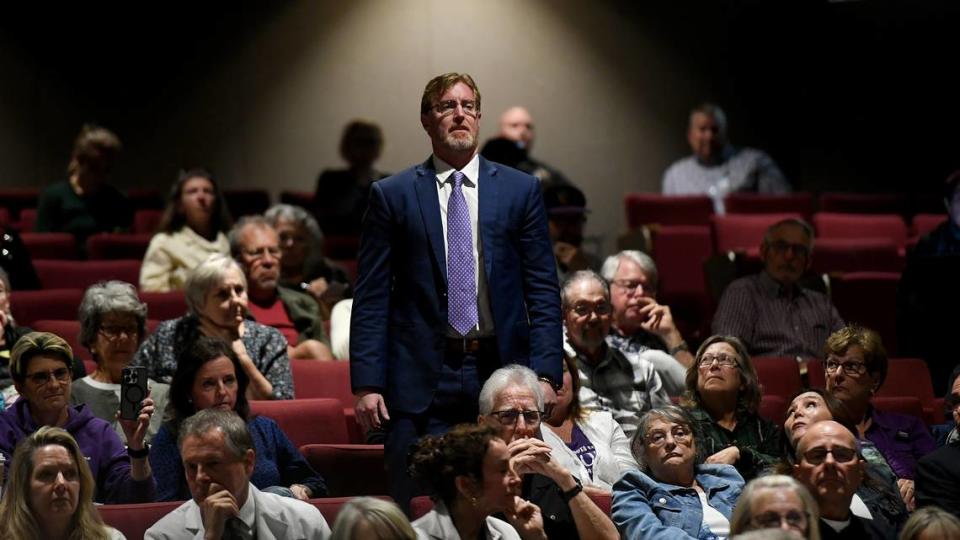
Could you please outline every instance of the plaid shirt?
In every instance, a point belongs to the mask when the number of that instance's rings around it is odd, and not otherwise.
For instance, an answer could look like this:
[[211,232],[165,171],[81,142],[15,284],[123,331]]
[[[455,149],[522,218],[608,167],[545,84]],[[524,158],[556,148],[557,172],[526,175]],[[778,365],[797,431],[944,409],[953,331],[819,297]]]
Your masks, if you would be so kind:
[[693,421],[698,458],[698,462],[702,462],[708,457],[731,446],[736,446],[740,452],[740,458],[734,465],[746,481],[754,478],[777,463],[781,457],[781,428],[771,422],[756,415],[738,412],[734,429],[728,430],[717,423],[705,410],[698,408],[687,409]]
[[610,412],[628,436],[632,436],[643,413],[651,408],[671,404],[660,378],[649,362],[632,361],[617,349],[604,345],[604,357],[594,365],[582,353],[577,352],[577,362],[581,386],[578,397],[582,407],[587,410],[601,410]]
[[829,335],[844,326],[844,322],[828,297],[820,292],[796,287],[792,293],[788,291],[764,271],[758,274],[738,279],[731,283],[724,292],[713,320],[712,329],[714,334],[735,336],[744,341],[751,355],[760,356],[785,356],[822,357],[824,344]]

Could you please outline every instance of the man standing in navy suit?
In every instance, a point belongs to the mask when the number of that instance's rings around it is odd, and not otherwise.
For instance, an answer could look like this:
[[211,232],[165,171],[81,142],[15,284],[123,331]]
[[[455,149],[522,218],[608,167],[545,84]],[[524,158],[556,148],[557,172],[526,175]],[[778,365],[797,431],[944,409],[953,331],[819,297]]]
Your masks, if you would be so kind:
[[449,73],[435,77],[426,85],[421,102],[421,124],[431,141],[433,154],[422,163],[372,185],[363,226],[351,322],[351,381],[356,401],[356,417],[365,430],[382,427],[386,432],[386,459],[393,498],[404,507],[412,494],[405,464],[410,444],[425,434],[439,434],[457,423],[477,421],[479,389],[494,370],[512,363],[528,366],[540,376],[548,403],[556,402],[554,390],[561,381],[562,341],[560,300],[553,253],[540,190],[536,178],[478,156],[481,97],[474,80],[467,74]]

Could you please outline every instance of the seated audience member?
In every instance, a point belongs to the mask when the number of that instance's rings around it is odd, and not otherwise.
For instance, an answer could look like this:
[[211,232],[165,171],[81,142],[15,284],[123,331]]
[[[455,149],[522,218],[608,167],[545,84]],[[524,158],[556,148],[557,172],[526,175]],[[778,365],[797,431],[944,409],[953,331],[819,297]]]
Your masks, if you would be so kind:
[[725,538],[729,535],[732,512],[744,485],[743,479],[733,466],[722,464],[697,464],[697,446],[701,441],[695,434],[691,420],[683,409],[670,405],[647,412],[642,418],[632,442],[633,453],[640,466],[639,470],[628,472],[614,485],[611,514],[624,540],[636,540],[651,538],[692,538],[696,539]]
[[[86,404],[92,415],[111,424],[120,437],[125,441],[125,433],[118,421],[117,413],[120,409],[122,370],[129,365],[146,331],[147,305],[139,300],[136,290],[132,285],[121,281],[106,281],[90,286],[86,291],[79,309],[80,343],[88,349],[98,366],[94,372],[73,382],[71,390],[72,404]],[[149,443],[161,425],[166,407],[169,387],[165,384],[148,379],[149,394],[160,413],[152,416],[144,440]]]
[[88,236],[100,232],[111,232],[127,229],[131,226],[133,218],[132,208],[125,196],[113,186],[106,182],[121,148],[121,143],[117,136],[108,129],[91,124],[85,124],[75,141],[67,171],[69,179],[49,185],[41,192],[38,203],[35,231],[40,232],[64,232],[74,234],[81,252],[85,251],[85,243]]
[[[895,530],[899,530],[909,515],[900,493],[895,475],[874,445],[868,440],[857,440],[865,461],[864,478],[851,500],[851,512],[857,516],[878,521]],[[775,470],[784,474],[791,474],[796,461],[795,457],[796,443],[812,424],[824,420],[832,420],[838,422],[856,435],[857,429],[844,404],[822,389],[808,389],[800,392],[791,400],[783,426],[784,434],[782,438],[782,460]]]
[[233,412],[214,408],[201,411],[184,421],[180,428],[178,444],[186,479],[192,498],[160,520],[146,532],[145,539],[238,538],[288,538],[322,540],[329,537],[331,531],[320,511],[310,503],[261,491],[249,481],[254,473],[257,456],[253,441],[243,420]]
[[628,355],[637,354],[643,360],[653,364],[661,379],[668,394],[672,396],[679,396],[684,391],[687,368],[693,364],[693,356],[676,325],[669,307],[658,303],[656,299],[658,280],[657,268],[652,258],[643,252],[632,250],[625,250],[607,258],[602,266],[601,275],[611,286],[612,323],[611,332],[607,337],[608,344]]
[[825,363],[827,391],[846,406],[858,428],[860,437],[871,441],[880,452],[897,477],[901,494],[909,510],[914,508],[914,479],[917,460],[935,449],[935,443],[922,419],[913,416],[878,410],[871,405],[870,400],[884,382],[888,367],[888,359],[879,335],[875,331],[854,325],[846,327],[832,334],[826,341],[827,358]]
[[[960,439],[953,437],[940,448],[919,459],[916,469],[916,502],[918,507],[938,506],[960,518]],[[960,396],[955,389],[950,401],[952,411],[953,433],[957,432],[960,427]]]
[[862,518],[851,512],[851,501],[863,479],[865,463],[857,451],[857,442],[853,433],[836,421],[824,420],[811,425],[797,443],[793,476],[811,492],[820,510],[820,530],[822,539],[896,539],[896,532],[881,521]]
[[321,218],[323,227],[328,233],[359,236],[363,214],[367,207],[367,198],[370,186],[374,181],[384,178],[389,175],[376,170],[375,163],[380,157],[384,140],[381,129],[377,124],[362,120],[354,120],[345,126],[340,145],[340,156],[349,164],[347,169],[325,169],[318,177],[314,199],[315,211]]
[[609,289],[606,282],[593,271],[578,271],[569,277],[561,289],[564,322],[568,344],[576,356],[581,386],[579,398],[584,409],[610,412],[628,435],[632,434],[642,413],[648,409],[669,403],[669,399],[664,389],[660,378],[651,363],[630,359],[619,350],[608,345],[605,339],[610,330],[612,309],[609,299]]
[[265,212],[265,218],[278,234],[282,253],[281,260],[280,285],[303,291],[312,295],[321,305],[323,313],[328,315],[336,303],[349,295],[349,279],[343,269],[324,256],[323,235],[314,217],[301,207],[278,203]]
[[108,422],[93,416],[86,405],[70,406],[72,350],[65,340],[49,333],[34,332],[22,337],[14,348],[11,358],[11,373],[20,396],[16,403],[0,414],[0,450],[8,461],[18,443],[43,426],[61,427],[72,435],[81,449],[95,481],[94,500],[101,503],[125,503],[152,502],[155,497],[155,486],[148,460],[149,448],[143,441],[154,410],[152,398],[145,398],[137,420],[118,420],[126,436],[126,447]]
[[141,267],[139,282],[141,291],[164,292],[183,289],[188,273],[212,254],[228,254],[229,248],[226,233],[233,224],[222,194],[211,173],[198,168],[180,171],[177,181],[171,187],[167,204],[158,227],[158,231],[151,240]]
[[184,421],[199,411],[213,409],[232,411],[245,421],[256,453],[255,466],[249,480],[257,489],[304,500],[310,498],[325,496],[327,492],[325,482],[310,466],[300,452],[290,441],[274,420],[263,416],[251,417],[249,403],[247,399],[248,377],[241,367],[236,354],[228,344],[220,339],[200,337],[180,360],[171,388],[169,419],[160,429],[155,438],[150,459],[157,483],[158,500],[186,500],[189,495],[189,489],[183,473],[181,456],[178,450],[177,439]]
[[188,314],[179,318],[162,322],[155,331],[141,346],[134,358],[133,365],[146,366],[151,379],[169,384],[177,368],[178,360],[199,336],[217,337],[231,343],[251,384],[249,398],[254,399],[294,399],[294,391],[286,340],[278,330],[246,319],[247,300],[247,280],[237,262],[227,256],[213,255],[190,272],[185,285],[185,292]]
[[[511,464],[511,455],[506,444],[492,427],[460,424],[441,436],[425,436],[419,443],[410,458],[410,468],[415,477],[431,488],[435,498],[434,509],[412,523],[420,539],[452,539],[499,538],[510,540],[547,538],[540,509],[535,505],[518,497],[521,481]],[[502,512],[507,522],[492,516]]]
[[229,234],[231,253],[243,270],[248,286],[248,309],[251,315],[261,323],[279,330],[288,341],[288,355],[292,358],[332,360],[317,302],[308,294],[295,289],[279,286],[281,252],[277,233],[264,218],[257,216],[247,216],[240,219]]
[[553,457],[564,460],[563,464],[575,474],[588,492],[609,494],[612,485],[627,471],[638,467],[630,448],[630,441],[612,415],[606,411],[592,411],[583,409],[579,400],[580,383],[576,360],[565,355],[563,369],[563,385],[557,392],[557,402],[550,416],[546,418],[546,426],[541,427],[542,437],[553,449]]
[[947,384],[948,391],[944,401],[950,412],[948,421],[943,424],[932,426],[932,433],[938,448],[954,442],[960,441],[960,435],[956,426],[960,423],[960,365],[958,365],[951,374]]
[[765,269],[758,274],[734,280],[724,291],[712,324],[712,333],[739,337],[753,356],[789,356],[822,357],[822,345],[830,333],[841,328],[844,324],[836,309],[825,294],[802,287],[799,282],[804,273],[810,268],[813,245],[813,229],[806,222],[796,219],[787,219],[774,224],[766,231],[759,251]]
[[558,185],[570,185],[570,181],[559,171],[543,162],[530,157],[530,152],[534,144],[536,136],[534,121],[528,110],[520,106],[514,106],[503,112],[500,118],[500,137],[513,141],[524,153],[524,158],[515,165],[504,163],[539,178],[542,189]]
[[899,536],[899,540],[960,540],[960,519],[936,506],[929,506],[916,510],[907,522]]
[[120,532],[104,524],[93,503],[96,486],[85,456],[72,436],[62,429],[44,426],[25,438],[17,445],[12,461],[4,475],[9,478],[0,507],[0,523],[3,523],[0,539],[7,540],[35,539],[54,540],[84,539],[99,540],[121,540],[125,538]]
[[[10,405],[17,399],[18,393],[10,373],[10,360],[11,352],[19,338],[32,332],[31,328],[24,326],[18,326],[13,318],[10,304],[12,290],[8,274],[0,267],[0,410],[6,405]],[[73,379],[79,379],[87,375],[82,361],[74,358],[72,368]]]
[[944,313],[951,313],[960,301],[960,287],[957,283],[956,277],[960,271],[960,169],[948,177],[942,188],[943,199],[947,214],[945,221],[930,233],[922,237],[914,248],[908,251],[906,263],[897,288],[896,326],[898,335],[898,354],[903,357],[923,358],[929,366],[936,393],[944,392],[943,382],[958,363],[955,347],[950,339],[931,339],[930,336],[949,336],[955,331],[955,321]]
[[562,459],[546,458],[554,455],[552,448],[544,442],[541,432],[543,401],[543,389],[532,369],[517,365],[510,365],[496,371],[488,378],[481,391],[479,399],[479,422],[497,430],[499,436],[507,445],[513,468],[523,479],[520,495],[537,506],[542,512],[546,537],[552,540],[576,539],[585,540],[615,539],[619,536],[612,522],[584,491],[583,484],[578,476],[580,469],[569,470]]
[[598,258],[584,251],[582,246],[587,213],[585,197],[581,190],[571,185],[555,185],[543,190],[544,204],[547,212],[549,233],[557,262],[559,279],[562,283],[568,276],[577,271],[589,269],[594,270],[599,268],[600,264]]
[[790,193],[791,187],[774,161],[763,151],[751,148],[735,149],[727,140],[727,125],[726,116],[722,109],[715,104],[703,103],[690,112],[687,139],[693,154],[674,163],[666,170],[663,179],[663,193],[669,195],[707,195],[714,199],[715,212],[724,214],[723,199],[728,194],[737,192]]
[[391,502],[371,497],[355,497],[342,505],[333,526],[330,540],[416,540],[417,535],[407,518],[397,505]]
[[687,391],[684,397],[684,404],[688,409],[697,435],[699,458],[706,463],[721,463],[733,465],[746,480],[752,479],[776,463],[782,434],[780,428],[758,414],[761,396],[758,378],[750,357],[741,341],[731,336],[710,336],[697,351],[694,365],[689,368],[687,378]]
[[747,483],[734,509],[731,519],[730,536],[753,530],[772,529],[781,529],[794,532],[809,540],[820,540],[819,519],[819,508],[808,490],[792,477],[783,475],[770,475],[757,478]]

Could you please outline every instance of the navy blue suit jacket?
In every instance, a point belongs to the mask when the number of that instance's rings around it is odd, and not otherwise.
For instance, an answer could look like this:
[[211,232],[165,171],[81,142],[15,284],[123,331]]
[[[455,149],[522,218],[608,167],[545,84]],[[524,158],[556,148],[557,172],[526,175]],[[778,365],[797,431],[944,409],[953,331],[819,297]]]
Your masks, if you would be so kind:
[[[417,414],[425,411],[432,401],[444,359],[447,322],[446,256],[435,171],[431,157],[426,162],[372,184],[363,226],[351,320],[350,343],[351,381],[354,392],[364,387],[383,393],[388,410]],[[562,340],[560,301],[555,262],[539,185],[534,176],[480,158],[478,186],[479,234],[483,249],[483,267],[501,363],[527,365],[539,374],[561,382]]]

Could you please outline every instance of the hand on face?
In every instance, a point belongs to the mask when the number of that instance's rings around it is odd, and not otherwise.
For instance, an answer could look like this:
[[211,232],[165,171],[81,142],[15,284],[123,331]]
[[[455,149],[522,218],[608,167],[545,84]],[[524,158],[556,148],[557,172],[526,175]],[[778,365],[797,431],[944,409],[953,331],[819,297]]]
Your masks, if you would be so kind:
[[227,520],[233,517],[239,517],[240,507],[235,497],[222,486],[216,483],[210,483],[206,497],[200,505],[201,515],[205,531],[209,537],[218,538],[222,536]]

